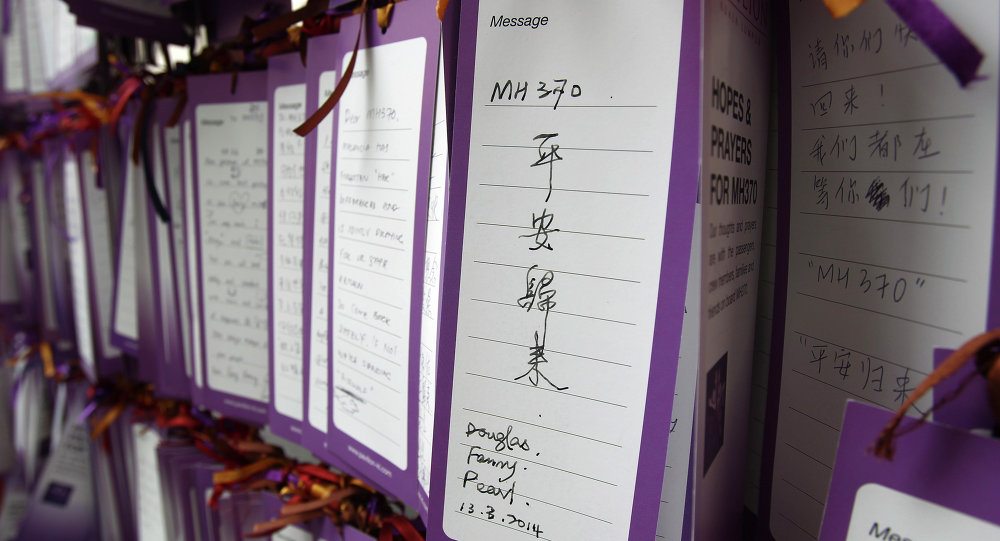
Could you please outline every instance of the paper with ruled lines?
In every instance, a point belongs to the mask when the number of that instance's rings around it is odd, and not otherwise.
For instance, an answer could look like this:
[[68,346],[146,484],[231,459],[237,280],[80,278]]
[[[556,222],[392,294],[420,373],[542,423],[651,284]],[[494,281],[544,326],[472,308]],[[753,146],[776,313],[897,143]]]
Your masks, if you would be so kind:
[[446,188],[448,168],[448,147],[444,77],[444,65],[439,54],[432,151],[428,196],[427,229],[424,265],[423,296],[421,309],[420,374],[418,420],[418,437],[417,478],[424,495],[429,494],[431,461],[433,450],[433,428],[435,408],[438,338],[441,285],[441,260],[443,249]]
[[67,240],[69,249],[70,272],[77,346],[77,351],[85,368],[86,373],[92,377],[96,374],[96,357],[91,313],[89,277],[87,272],[86,245],[86,238],[84,234],[84,222],[78,163],[72,151],[67,151],[63,163],[64,201],[65,207]]
[[187,268],[187,255],[185,249],[185,236],[186,210],[184,206],[183,180],[183,169],[181,153],[182,142],[181,125],[163,127],[163,147],[167,185],[168,201],[171,217],[169,233],[175,299],[174,303],[177,307],[178,331],[185,372],[189,379],[193,378],[193,361],[191,353],[191,334],[189,326],[189,280]]
[[[402,469],[407,469],[409,426],[408,412],[412,269],[416,217],[424,215],[416,208],[418,148],[421,114],[423,79],[427,41],[421,37],[359,50],[353,78],[339,104],[333,229],[334,245],[330,262],[332,297],[331,313],[332,417],[335,426]],[[342,61],[345,67],[351,58],[349,52]]]
[[[633,531],[633,505],[646,410],[658,302],[682,301],[683,287],[658,299],[669,192],[697,178],[671,178],[671,166],[679,67],[684,2],[644,2],[640,17],[602,5],[564,0],[543,3],[520,1],[479,3],[467,172],[459,172],[453,156],[453,181],[467,176],[464,223],[451,223],[449,229],[464,227],[449,425],[439,453],[447,453],[446,471],[435,491],[443,491],[442,529],[450,539],[628,539]],[[518,15],[513,21],[538,20],[537,28],[495,25],[498,15]],[[687,273],[689,243],[669,257]],[[656,360],[675,369],[677,349]],[[656,430],[667,431],[667,419],[656,419]],[[477,20],[472,15],[463,7],[463,22]],[[655,519],[656,500],[645,503]],[[694,207],[694,189],[684,204]],[[678,328],[683,303],[676,302]]]
[[182,125],[182,160],[183,182],[182,188],[184,201],[185,233],[184,237],[188,282],[188,318],[186,325],[190,335],[189,350],[192,360],[192,365],[194,389],[201,389],[204,384],[200,294],[200,277],[198,273],[197,247],[198,243],[193,171],[194,170],[191,120],[185,120]]
[[269,393],[267,357],[266,221],[267,173],[266,101],[243,102],[199,105],[195,110],[197,185],[201,256],[201,284],[205,375],[208,388],[266,404]]
[[303,414],[303,289],[304,165],[304,139],[291,131],[305,120],[306,84],[294,84],[276,87],[273,96],[272,134],[273,148],[271,201],[273,210],[271,231],[272,255],[272,329],[275,395],[273,399],[275,410],[285,416],[301,421]]
[[[931,370],[934,347],[956,347],[984,329],[993,234],[997,144],[998,4],[954,0],[938,4],[986,55],[978,79],[963,90],[951,74],[884,2],[868,2],[847,18],[833,21],[820,2],[790,2],[791,100],[791,197],[786,316],[770,524],[777,541],[814,539],[819,529],[846,400],[852,398],[895,410]],[[929,396],[918,402],[917,411],[924,411],[933,400]]]
[[98,361],[119,357],[122,352],[111,344],[111,324],[112,298],[115,285],[114,273],[110,272],[114,260],[113,251],[110,208],[106,191],[97,184],[97,169],[93,153],[84,151],[78,154],[79,162],[78,170],[81,177],[80,195],[85,223],[84,232],[86,236],[85,243],[88,262],[88,272],[93,290],[93,298],[96,305],[92,310],[93,318],[91,325],[96,327],[95,348]]
[[[120,237],[118,245],[114,308],[112,326],[113,337],[118,339],[117,345],[133,354],[137,354],[138,326],[138,311],[136,261],[136,202],[135,192],[141,188],[137,183],[143,182],[142,173],[137,170],[137,165],[130,159],[126,159],[124,185],[122,192],[122,211]],[[128,157],[132,154],[132,137],[126,147]]]
[[[332,178],[332,146],[334,138],[333,115],[328,115],[316,128],[317,145],[315,169],[314,211],[313,220],[311,288],[310,349],[310,371],[308,417],[310,425],[325,433],[329,424],[329,404],[330,398],[328,382],[329,378],[329,263],[330,215],[331,206],[330,193]],[[318,79],[319,94],[317,108],[331,95],[337,84],[337,71],[331,70],[321,73]]]

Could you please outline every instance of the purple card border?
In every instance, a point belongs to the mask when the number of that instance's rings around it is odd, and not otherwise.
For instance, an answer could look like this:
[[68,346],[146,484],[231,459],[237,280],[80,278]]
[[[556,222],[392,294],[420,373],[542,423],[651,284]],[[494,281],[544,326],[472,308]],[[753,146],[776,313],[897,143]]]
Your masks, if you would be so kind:
[[188,77],[189,117],[191,124],[191,159],[192,181],[189,185],[194,191],[194,212],[195,228],[199,233],[196,240],[198,293],[197,310],[203,315],[199,319],[200,327],[203,386],[201,393],[201,403],[227,416],[257,424],[264,424],[267,420],[268,403],[249,399],[212,389],[209,384],[204,300],[205,294],[203,265],[204,255],[201,236],[199,183],[198,174],[197,119],[195,112],[200,105],[266,101],[267,71],[240,72],[235,89],[231,91],[232,75],[227,73]]
[[[316,456],[326,460],[333,458],[326,448],[328,433],[311,425],[309,407],[312,390],[310,386],[312,365],[312,311],[313,301],[312,274],[314,259],[313,247],[315,235],[315,200],[319,179],[316,169],[319,134],[318,127],[307,135],[305,143],[305,163],[304,192],[306,202],[303,222],[311,226],[304,229],[303,276],[304,300],[304,316],[303,333],[305,338],[303,350],[305,362],[303,367],[304,389],[304,420],[302,427],[301,443]],[[344,55],[338,33],[311,38],[308,42],[309,61],[307,68],[306,111],[313,111],[319,99],[319,79],[322,73],[335,70],[339,78],[341,70],[340,58]],[[336,120],[339,112],[336,107],[330,114],[333,126],[331,137],[336,138]],[[331,161],[331,172],[325,181],[330,184],[331,198],[333,193],[333,174]],[[327,416],[329,412],[330,393],[326,392]],[[329,318],[329,306],[327,312]]]
[[[176,295],[178,286],[174,272],[175,265],[172,238],[172,221],[178,219],[177,209],[170,208],[170,169],[167,161],[165,128],[177,104],[177,98],[161,98],[156,101],[147,141],[150,146],[150,152],[158,154],[163,182],[159,196],[169,213],[171,222],[163,224],[154,209],[151,198],[147,198],[147,215],[154,307],[154,318],[158,324],[159,334],[157,390],[161,396],[185,399],[190,396],[190,380],[184,368],[184,356],[177,353],[184,348],[180,333],[179,306]],[[158,227],[167,227],[168,252],[170,260],[166,268],[160,260]],[[161,272],[167,272],[172,286],[173,300],[164,301],[165,293],[160,290]],[[157,161],[154,156],[149,156],[155,169]],[[174,311],[168,315],[166,308],[172,306]]]
[[[167,140],[168,119],[162,119],[160,131],[163,156],[165,203],[169,208],[172,226],[168,228],[169,249],[172,265],[169,269],[174,286],[174,296],[173,303],[176,308],[176,316],[175,321],[179,343],[175,347],[179,351],[185,374],[186,388],[181,392],[185,398],[190,399],[194,385],[193,363],[190,350],[184,346],[184,335],[190,333],[189,326],[185,326],[185,321],[190,321],[189,314],[182,313],[181,295],[188,295],[187,283],[181,284],[177,269],[179,265],[187,265],[186,254],[178,254],[176,248],[178,244],[175,233],[175,227],[178,222],[182,231],[186,231],[183,185],[183,124],[179,121],[175,126],[178,136],[179,179],[172,180]],[[172,204],[176,200],[181,202],[181,208],[174,208]],[[174,189],[178,190],[179,200],[173,193]],[[189,336],[188,344],[192,343]],[[187,241],[183,238],[182,243]]]
[[[415,38],[424,38],[426,45],[422,91],[420,133],[419,137],[415,195],[415,220],[413,234],[412,281],[409,318],[407,423],[408,427],[406,447],[407,469],[401,469],[336,427],[333,417],[332,394],[336,384],[333,368],[332,341],[334,316],[331,308],[328,325],[329,369],[329,387],[330,393],[328,449],[365,478],[405,501],[412,501],[416,496],[419,484],[416,477],[418,432],[420,327],[421,323],[422,289],[425,254],[421,247],[425,246],[427,208],[435,96],[441,27],[429,0],[413,0],[396,5],[393,22],[385,34],[380,30],[374,15],[366,17],[363,47],[371,48]],[[336,217],[333,212],[336,190],[336,181],[331,183],[331,200],[329,257],[331,273],[335,243],[332,234],[336,226]],[[341,33],[346,36],[356,35],[360,17],[355,16],[342,21]],[[388,475],[351,452],[350,448],[364,449],[386,471]],[[335,144],[332,156],[333,178],[336,178],[337,148]],[[334,287],[329,287],[330,307],[334,306]],[[334,131],[338,129],[335,116]]]
[[[118,237],[115,244],[114,257],[114,274],[115,278],[112,299],[112,307],[109,328],[111,335],[111,344],[127,354],[137,356],[139,352],[138,337],[128,337],[117,332],[115,325],[118,307],[117,303],[119,292],[119,276],[121,268],[121,257],[125,226],[125,207],[129,196],[130,182],[135,182],[138,170],[132,179],[128,179],[128,162],[131,158],[128,151],[128,144],[123,144],[122,148],[121,171],[121,183],[119,209],[117,217],[119,225],[118,230]],[[126,108],[127,113],[119,120],[118,132],[118,140],[127,139],[134,121],[134,109]]]
[[[684,0],[673,146],[669,175],[671,182],[667,206],[663,252],[645,411],[629,534],[629,541],[645,540],[654,538],[659,509],[650,503],[658,501],[662,486],[668,436],[667,427],[672,403],[662,398],[673,396],[678,355],[688,268],[687,255],[678,258],[676,254],[689,254],[699,171],[700,67],[701,0]],[[451,177],[447,206],[450,220],[465,223],[476,42],[479,10],[478,0],[463,4],[458,63]],[[449,435],[457,326],[458,296],[454,293],[460,290],[464,227],[446,228],[442,290],[453,292],[442,301],[434,441],[449,442]],[[432,513],[428,521],[428,539],[451,539],[443,532],[444,484],[447,467],[446,443],[433,454],[431,485],[437,487],[431,496]]]
[[[100,218],[91,215],[91,210],[87,193],[86,176],[80,173],[79,177],[82,206],[84,243],[87,277],[94,344],[95,364],[99,376],[107,376],[124,371],[120,356],[111,355],[105,348],[104,330],[110,331],[110,322],[103,322],[100,313],[101,300],[96,283],[97,271],[107,272],[108,269],[98,269],[91,240],[93,236],[91,220]],[[91,142],[99,135],[95,133],[88,132],[76,139],[76,157],[78,170],[82,172],[87,165],[84,155],[89,149]],[[110,213],[103,218],[110,220]],[[110,249],[111,238],[107,239]],[[110,223],[107,230],[111,231]]]
[[[268,232],[267,253],[267,282],[268,330],[269,334],[268,347],[268,366],[270,393],[268,408],[268,422],[272,432],[282,437],[297,441],[301,440],[306,411],[305,391],[306,383],[304,370],[299,372],[302,376],[300,394],[303,398],[301,415],[303,420],[298,420],[280,413],[275,406],[276,394],[276,361],[275,357],[276,339],[273,331],[275,315],[274,303],[275,293],[273,286],[274,276],[274,211],[276,180],[273,173],[275,160],[274,121],[275,110],[274,93],[279,87],[306,83],[306,71],[299,53],[290,53],[283,55],[270,57],[268,61],[267,80],[267,93],[268,111],[267,118],[268,166],[267,228]],[[308,318],[305,311],[306,283],[305,276],[307,272],[305,264],[305,230],[310,221],[302,220],[303,253],[300,297],[303,302],[300,353],[302,366],[308,364],[306,343],[309,337],[305,334],[305,322]],[[303,217],[305,217],[305,207],[310,207],[313,200],[303,197]],[[305,153],[303,153],[303,195],[305,186]],[[304,113],[310,110],[307,100],[304,106]]]
[[[35,236],[34,213],[33,209],[31,184],[28,180],[25,164],[25,158],[20,151],[9,151],[4,153],[3,159],[12,161],[11,170],[13,177],[8,180],[9,184],[8,190],[13,190],[11,201],[17,206],[11,206],[11,212],[23,212],[25,225],[27,226],[27,237],[30,248]],[[18,256],[19,285],[22,291],[22,319],[27,324],[37,321],[38,313],[36,301],[39,289],[37,273],[29,271],[37,267],[34,250],[28,249],[26,253]]]
[[846,406],[842,432],[820,536],[820,540],[838,540],[846,537],[852,514],[857,491],[866,484],[875,483],[948,508],[1000,525],[1000,508],[988,494],[1000,485],[1000,470],[986,465],[1000,463],[1000,441],[972,434],[962,430],[931,423],[901,438],[894,461],[886,461],[875,457],[868,450],[892,416],[892,412],[850,400]]
[[[179,293],[188,296],[187,313],[181,315],[181,321],[190,337],[185,354],[191,357],[190,395],[192,403],[199,406],[204,404],[204,395],[206,391],[203,380],[201,387],[197,383],[200,371],[204,365],[203,358],[200,367],[195,364],[196,351],[194,314],[200,307],[199,299],[194,298],[192,285],[201,277],[190,272],[192,263],[189,258],[192,254],[191,243],[196,243],[194,247],[194,256],[197,261],[198,250],[196,239],[188,237],[189,223],[197,231],[196,215],[189,215],[189,210],[193,211],[197,208],[187,209],[188,190],[192,191],[192,200],[195,196],[193,187],[196,174],[194,163],[190,165],[191,176],[187,175],[185,163],[191,161],[194,156],[194,116],[192,112],[196,105],[189,96],[189,100],[177,124],[180,131],[181,180],[180,185],[184,219],[184,263],[186,270],[186,281]],[[188,133],[184,130],[186,123],[189,127]],[[191,141],[187,141],[189,134]]]
[[57,217],[60,212],[64,213],[65,209],[59,209],[55,200],[55,189],[64,191],[63,180],[63,169],[66,156],[68,139],[51,139],[43,141],[44,187],[44,205],[47,223],[49,268],[44,271],[48,277],[52,290],[57,328],[53,330],[43,329],[43,336],[56,342],[69,339],[75,346],[75,327],[70,279],[68,275],[68,235],[64,223],[60,223]]

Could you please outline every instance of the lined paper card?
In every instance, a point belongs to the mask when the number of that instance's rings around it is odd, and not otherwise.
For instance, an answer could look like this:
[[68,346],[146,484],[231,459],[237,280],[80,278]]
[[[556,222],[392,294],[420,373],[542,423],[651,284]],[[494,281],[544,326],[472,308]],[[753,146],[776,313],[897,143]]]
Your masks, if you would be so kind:
[[[331,320],[331,431],[328,448],[346,458],[359,472],[392,493],[415,496],[417,375],[419,356],[419,306],[422,290],[424,236],[439,35],[439,26],[429,2],[414,2],[395,15],[398,25],[382,36],[373,17],[367,20],[369,36],[373,37],[367,48],[359,50],[351,82],[338,105],[330,260]],[[340,58],[344,67],[350,60],[349,52]],[[348,36],[353,32],[349,25],[341,30]]]
[[699,202],[695,209],[690,260],[677,372],[671,419],[665,428],[669,435],[666,462],[663,469],[663,484],[660,495],[655,539],[682,540],[686,503],[693,487],[689,486],[689,471],[692,465],[692,440],[695,418],[695,392],[697,388],[700,330],[700,274],[702,245],[701,230],[702,206]]
[[187,293],[188,305],[187,319],[182,322],[189,331],[190,339],[189,344],[193,375],[192,398],[197,402],[201,402],[201,391],[204,385],[201,315],[200,290],[200,276],[198,270],[198,232],[195,202],[193,151],[193,136],[192,121],[186,118],[182,123],[181,155],[182,159],[182,190],[184,201],[185,231],[185,258],[187,267],[188,285]]
[[131,425],[135,458],[135,470],[136,474],[134,492],[136,496],[135,507],[137,516],[138,536],[139,541],[165,541],[167,528],[164,502],[162,498],[162,485],[157,456],[157,448],[162,439],[156,428],[139,423]]
[[439,55],[434,116],[434,125],[428,199],[422,304],[421,309],[419,404],[418,411],[418,435],[417,476],[420,487],[419,498],[425,514],[430,506],[427,499],[430,489],[430,473],[433,448],[433,428],[435,408],[438,332],[441,289],[441,259],[443,250],[446,191],[448,167],[448,145],[443,61]]
[[93,307],[91,310],[96,336],[95,340],[98,368],[103,377],[119,368],[116,363],[108,362],[121,357],[121,351],[111,344],[111,319],[114,284],[114,274],[108,270],[112,268],[113,256],[110,208],[107,191],[97,186],[95,158],[92,152],[84,151],[77,154],[81,197],[88,271],[91,281]]
[[136,164],[131,160],[133,137],[125,137],[128,142],[125,146],[125,174],[122,185],[120,231],[116,262],[114,304],[112,324],[112,344],[135,356],[138,352],[138,312],[136,250],[136,236],[138,225],[136,221],[136,199],[133,193],[141,188],[137,184],[143,181]]
[[180,221],[179,207],[172,206],[168,185],[170,181],[169,175],[179,173],[178,168],[168,164],[166,136],[164,127],[176,106],[176,101],[172,99],[161,99],[156,102],[155,120],[149,127],[150,150],[153,169],[154,186],[160,200],[166,207],[170,221],[164,221],[155,210],[151,199],[147,198],[147,219],[149,228],[148,235],[150,245],[153,294],[155,310],[152,320],[160,336],[158,353],[162,356],[159,366],[158,389],[162,395],[186,398],[190,393],[189,375],[184,369],[183,341],[180,335],[175,277],[173,271],[173,255],[171,236],[174,223]]
[[[697,184],[697,55],[680,49],[697,46],[698,5],[693,2],[642,2],[633,10],[566,0],[543,3],[509,0],[482,6],[475,2],[462,4],[462,49],[476,52],[461,59],[458,88],[449,211],[444,272],[439,382],[432,499],[431,538],[436,539],[650,539],[654,536],[678,358]],[[555,56],[546,52],[570,42],[575,47]]]
[[230,75],[205,76],[189,79],[189,92],[194,103],[194,132],[195,202],[197,210],[201,318],[205,383],[211,392],[204,396],[205,403],[229,415],[255,421],[263,420],[269,396],[267,312],[267,121],[266,72],[241,72],[235,95],[230,93]]
[[90,300],[89,278],[87,272],[86,248],[84,230],[83,210],[76,156],[68,150],[63,163],[64,200],[66,217],[66,230],[69,246],[70,273],[74,312],[77,352],[83,364],[85,372],[92,378],[96,377],[96,360]]
[[[986,55],[978,79],[964,89],[885,3],[868,1],[849,17],[834,22],[819,2],[790,2],[791,120],[790,127],[791,187],[786,314],[770,522],[777,541],[814,539],[818,534],[846,400],[854,399],[896,410],[931,369],[934,347],[956,347],[985,327],[994,223],[997,141],[997,63],[999,7],[994,3],[957,0],[938,4]],[[932,402],[930,396],[917,403],[917,411],[926,411]]]
[[[329,387],[329,253],[333,142],[335,138],[334,123],[337,110],[323,119],[306,140],[307,167],[311,167],[311,185],[306,187],[313,202],[311,218],[307,224],[308,253],[306,258],[310,269],[308,284],[310,293],[306,300],[309,315],[307,323],[308,333],[308,424],[304,431],[303,444],[317,455],[325,448],[328,429],[330,396]],[[310,50],[334,51],[330,54],[314,55],[309,63],[307,97],[314,108],[319,108],[333,92],[337,84],[339,67],[339,34],[315,37],[308,42]]]
[[305,197],[304,188],[305,140],[292,131],[304,121],[306,116],[306,94],[305,71],[298,53],[269,58],[268,76],[270,127],[270,201],[268,218],[270,226],[270,315],[272,398],[271,424],[278,434],[287,437],[299,437],[304,411],[303,397],[304,387],[303,372],[304,354],[303,317],[304,311],[303,288],[304,268],[303,264]]
[[194,377],[192,364],[190,328],[184,323],[189,321],[189,310],[187,260],[185,248],[185,225],[187,220],[183,189],[183,175],[181,155],[181,125],[169,126],[164,125],[162,133],[164,164],[166,176],[166,198],[170,210],[171,220],[168,232],[172,268],[168,270],[173,274],[175,312],[177,331],[180,338],[179,353],[183,360],[185,373],[189,380]]

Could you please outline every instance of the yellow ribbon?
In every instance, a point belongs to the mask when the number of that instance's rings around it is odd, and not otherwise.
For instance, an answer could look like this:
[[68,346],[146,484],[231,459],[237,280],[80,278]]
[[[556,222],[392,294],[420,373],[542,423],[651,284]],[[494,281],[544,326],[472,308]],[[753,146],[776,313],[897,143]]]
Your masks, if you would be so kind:
[[49,378],[55,377],[56,371],[52,352],[50,344],[44,341],[39,344],[39,353],[43,363],[44,375]]
[[101,96],[77,89],[69,92],[57,91],[41,93],[35,96],[44,99],[55,99],[67,101],[80,101],[86,109],[103,124],[107,124],[110,119],[110,114],[106,108],[107,99]]
[[126,401],[122,399],[111,408],[100,420],[95,423],[90,435],[92,439],[96,439],[107,430],[110,426],[121,414],[125,409],[127,405]]

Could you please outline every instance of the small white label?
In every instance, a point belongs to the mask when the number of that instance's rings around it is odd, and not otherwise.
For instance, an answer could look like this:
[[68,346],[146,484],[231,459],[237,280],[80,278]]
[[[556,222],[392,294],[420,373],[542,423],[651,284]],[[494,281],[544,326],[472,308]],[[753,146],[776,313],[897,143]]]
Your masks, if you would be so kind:
[[873,539],[889,541],[944,541],[956,539],[1000,539],[1000,527],[979,519],[880,485],[869,483],[859,489],[856,496],[850,525],[846,541],[867,541]]

